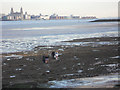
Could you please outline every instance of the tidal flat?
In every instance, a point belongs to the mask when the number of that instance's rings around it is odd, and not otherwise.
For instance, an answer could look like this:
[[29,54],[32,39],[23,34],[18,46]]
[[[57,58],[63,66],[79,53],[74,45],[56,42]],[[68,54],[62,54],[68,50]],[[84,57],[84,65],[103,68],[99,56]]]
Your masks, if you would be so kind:
[[[78,78],[81,80],[80,78],[93,78],[97,76],[107,76],[109,75],[118,73],[120,71],[118,63],[118,61],[120,58],[118,54],[118,47],[119,49],[118,42],[118,37],[98,37],[100,38],[95,38],[77,39],[70,41],[65,41],[63,42],[75,43],[79,43],[77,44],[70,45],[50,46],[38,46],[36,47],[30,51],[26,51],[11,53],[6,53],[2,54],[2,84],[3,88],[50,88],[53,84],[52,82],[51,84],[48,82],[76,79],[78,80]],[[51,52],[53,51],[58,51],[59,53],[59,58],[60,59],[56,60],[51,57]],[[42,58],[44,54],[48,54],[50,56],[48,64],[45,64],[42,60]],[[118,80],[118,79],[113,80],[109,81],[114,83],[110,84],[114,87],[116,86],[114,85],[119,85]],[[79,86],[78,84],[77,88],[84,87],[83,83],[82,85],[80,84]],[[71,86],[67,85],[66,87],[62,86],[59,88],[68,88]],[[102,88],[103,86],[100,82],[99,86]],[[88,43],[81,44],[81,42],[86,42]],[[72,88],[75,88],[76,86],[72,86]],[[87,85],[88,88],[91,85]],[[116,78],[118,78],[117,76],[116,74]]]

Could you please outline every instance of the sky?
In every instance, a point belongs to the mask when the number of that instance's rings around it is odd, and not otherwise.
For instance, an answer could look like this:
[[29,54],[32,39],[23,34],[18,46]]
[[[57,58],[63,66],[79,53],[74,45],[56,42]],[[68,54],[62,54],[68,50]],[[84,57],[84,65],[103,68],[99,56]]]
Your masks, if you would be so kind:
[[19,12],[21,7],[22,7],[25,14],[26,10],[28,14],[32,15],[32,14],[36,15],[43,14],[51,15],[51,14],[55,13],[59,15],[72,15],[70,14],[81,16],[95,16],[99,18],[108,17],[117,17],[118,15],[118,1],[120,0],[2,0],[1,2],[0,0],[1,8],[0,6],[1,10],[0,8],[1,13],[9,14],[8,13],[10,12],[10,8],[13,7],[15,12],[16,11]]

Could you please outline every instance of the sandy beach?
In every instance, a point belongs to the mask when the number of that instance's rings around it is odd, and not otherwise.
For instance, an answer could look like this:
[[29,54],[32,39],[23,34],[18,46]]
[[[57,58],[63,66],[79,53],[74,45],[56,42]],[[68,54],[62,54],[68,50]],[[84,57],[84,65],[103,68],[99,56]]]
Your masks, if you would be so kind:
[[[67,42],[71,42],[69,43],[76,42],[93,42],[83,45],[74,45],[50,46],[39,46],[30,51],[26,51],[13,53],[4,53],[2,56],[2,84],[3,88],[49,88],[49,85],[46,84],[50,81],[57,80],[65,80],[78,78],[95,77],[95,76],[108,75],[112,74],[117,73],[120,71],[118,63],[118,59],[120,58],[118,54],[118,44],[100,44],[98,43],[113,42],[117,42],[119,38],[115,37],[103,37],[99,38],[93,38],[81,39],[77,39],[70,41],[64,41]],[[56,60],[51,57],[51,52],[57,50],[59,53],[59,60]],[[43,63],[42,58],[44,54],[48,54],[50,56],[48,64]],[[111,88],[115,87],[116,83],[113,82],[112,84],[108,85],[108,86],[112,85],[114,87],[109,87]],[[106,86],[100,85],[99,84],[99,88],[105,87]],[[92,86],[87,86],[88,88]],[[77,88],[81,88],[82,86],[81,87],[77,87]]]

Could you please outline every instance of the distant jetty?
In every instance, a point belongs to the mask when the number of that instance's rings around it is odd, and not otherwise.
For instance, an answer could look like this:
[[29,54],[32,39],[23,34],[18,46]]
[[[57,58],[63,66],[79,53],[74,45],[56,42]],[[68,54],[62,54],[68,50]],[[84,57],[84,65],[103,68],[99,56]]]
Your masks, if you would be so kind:
[[120,22],[120,19],[97,19],[99,20],[89,21],[92,22]]

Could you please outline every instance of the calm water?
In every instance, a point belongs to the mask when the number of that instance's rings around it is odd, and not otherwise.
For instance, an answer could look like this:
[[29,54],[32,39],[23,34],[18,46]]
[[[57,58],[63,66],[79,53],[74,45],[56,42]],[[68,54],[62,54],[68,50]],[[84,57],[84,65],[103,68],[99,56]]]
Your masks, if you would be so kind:
[[10,52],[14,52],[26,50],[30,50],[39,45],[62,45],[62,41],[76,39],[93,37],[110,36],[117,36],[118,33],[116,32],[118,31],[117,22],[106,22],[108,23],[102,22],[89,22],[89,20],[40,20],[36,21],[2,21],[2,41],[0,44],[1,48],[3,53]]

